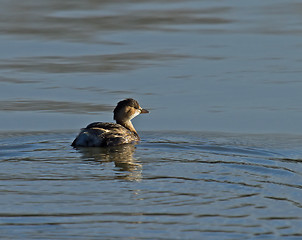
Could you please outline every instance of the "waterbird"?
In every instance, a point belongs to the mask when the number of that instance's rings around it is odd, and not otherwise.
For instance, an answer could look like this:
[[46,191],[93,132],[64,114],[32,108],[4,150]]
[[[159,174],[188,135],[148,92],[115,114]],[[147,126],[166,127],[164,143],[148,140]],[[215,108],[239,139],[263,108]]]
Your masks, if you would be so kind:
[[80,133],[78,135],[72,143],[71,146],[76,147],[106,147],[113,146],[130,143],[138,142],[140,138],[133,125],[131,121],[132,119],[140,114],[145,113],[149,113],[149,111],[140,107],[139,103],[135,100],[131,98],[128,98],[119,102],[113,111],[114,115],[113,119],[117,122],[116,123],[100,122],[95,122],[90,124],[85,128],[81,129]]

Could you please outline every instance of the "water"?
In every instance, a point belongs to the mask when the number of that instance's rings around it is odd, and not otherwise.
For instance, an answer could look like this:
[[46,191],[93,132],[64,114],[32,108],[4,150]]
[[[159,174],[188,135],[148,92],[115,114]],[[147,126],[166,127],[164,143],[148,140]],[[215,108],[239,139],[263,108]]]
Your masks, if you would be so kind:
[[302,141],[302,136],[284,135],[240,135],[216,133],[166,132],[153,132],[142,132],[143,141],[138,146],[128,145],[115,148],[75,150],[68,146],[74,134],[66,132],[31,132],[11,134],[1,139],[1,205],[0,224],[2,239],[174,239],[245,239],[254,238],[265,239],[280,238],[297,239],[301,238],[301,198],[302,152],[297,143]]
[[[302,238],[301,223],[302,96],[301,92],[302,32],[301,5],[299,1],[193,1],[103,1],[23,1],[3,0],[1,4],[0,39],[0,191],[0,239],[287,239],[298,239]],[[80,128],[93,121],[112,121],[112,109],[118,101],[127,97],[134,97],[145,108],[150,110],[150,114],[137,117],[133,122],[143,140],[140,144],[108,149],[75,150],[69,146]]]

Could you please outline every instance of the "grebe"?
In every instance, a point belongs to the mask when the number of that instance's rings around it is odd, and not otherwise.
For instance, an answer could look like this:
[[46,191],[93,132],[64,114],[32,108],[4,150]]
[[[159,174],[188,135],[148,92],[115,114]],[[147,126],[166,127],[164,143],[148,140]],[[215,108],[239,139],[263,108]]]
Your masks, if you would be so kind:
[[132,124],[131,120],[138,115],[142,113],[149,113],[149,111],[142,108],[140,106],[136,100],[129,98],[118,103],[113,112],[114,114],[114,119],[117,123],[96,122],[89,124],[86,128],[82,129],[71,145],[74,147],[101,147],[114,146],[139,141],[140,139],[135,129]]

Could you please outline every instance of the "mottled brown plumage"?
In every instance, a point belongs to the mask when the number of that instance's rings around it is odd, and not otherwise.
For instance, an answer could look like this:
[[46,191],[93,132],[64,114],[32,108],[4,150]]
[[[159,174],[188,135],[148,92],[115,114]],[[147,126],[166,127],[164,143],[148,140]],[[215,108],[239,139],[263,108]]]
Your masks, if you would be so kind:
[[74,141],[73,140],[72,146],[77,147],[101,147],[114,146],[122,144],[131,143],[139,141],[140,139],[136,131],[131,122],[133,118],[141,113],[148,113],[148,111],[141,108],[136,100],[132,99],[126,99],[119,102],[114,110],[114,120],[116,120],[116,123],[109,123],[97,122],[89,124],[86,128],[82,129],[81,131]]

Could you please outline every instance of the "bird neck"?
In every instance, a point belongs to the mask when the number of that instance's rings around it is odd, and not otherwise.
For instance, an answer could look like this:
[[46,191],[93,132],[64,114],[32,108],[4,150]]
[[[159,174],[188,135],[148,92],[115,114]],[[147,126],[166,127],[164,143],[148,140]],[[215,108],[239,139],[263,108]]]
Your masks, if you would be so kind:
[[117,123],[123,126],[132,132],[136,135],[138,136],[138,135],[131,121],[129,120],[127,121],[116,121]]

